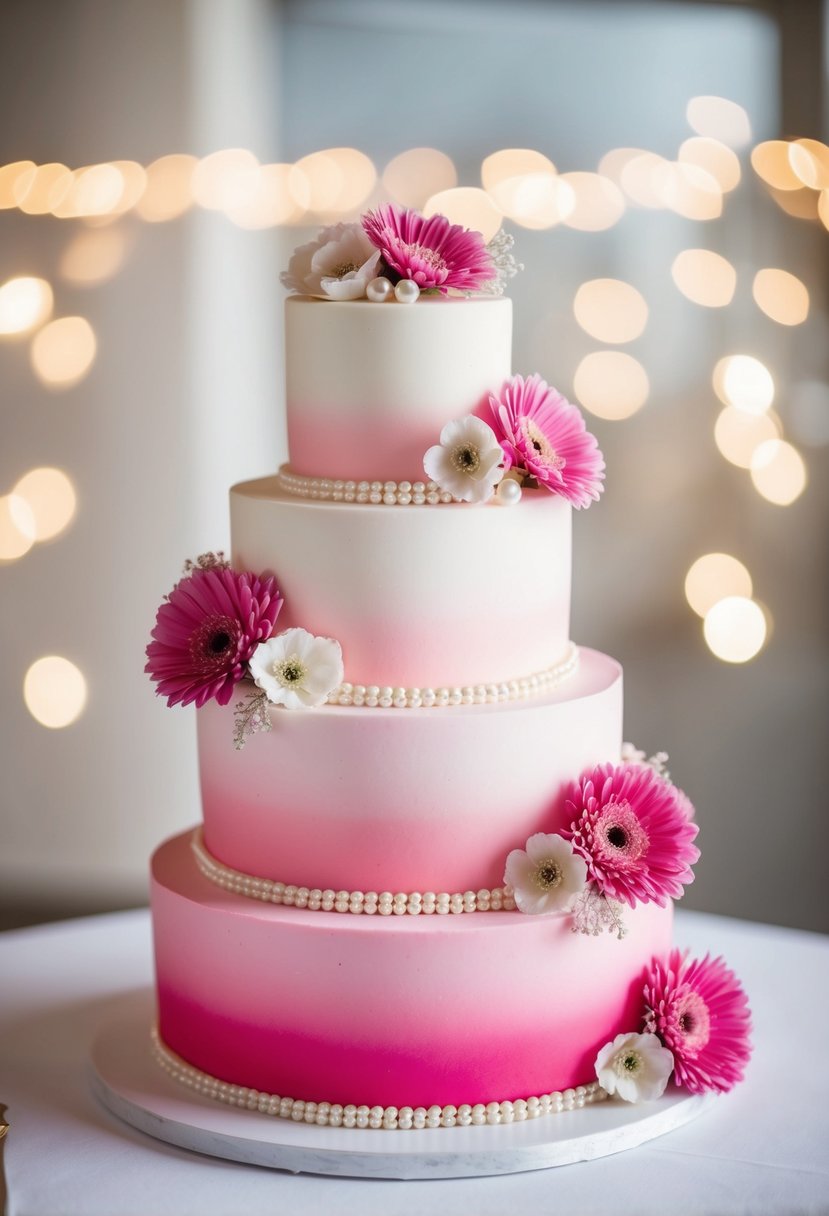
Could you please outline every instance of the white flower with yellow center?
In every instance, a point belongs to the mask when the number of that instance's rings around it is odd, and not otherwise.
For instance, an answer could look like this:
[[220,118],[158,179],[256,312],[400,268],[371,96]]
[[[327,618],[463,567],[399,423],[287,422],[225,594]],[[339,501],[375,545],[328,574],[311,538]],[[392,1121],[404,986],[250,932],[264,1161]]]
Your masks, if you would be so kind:
[[504,474],[504,454],[493,430],[481,419],[471,415],[448,423],[442,430],[439,444],[432,447],[425,454],[423,464],[426,475],[442,489],[461,501],[481,503],[490,499]]
[[673,1053],[663,1046],[656,1034],[629,1033],[620,1035],[601,1049],[595,1061],[596,1074],[599,1082],[609,1095],[616,1094],[626,1102],[650,1101],[659,1098],[664,1092],[674,1067]]
[[332,639],[315,636],[300,628],[292,628],[258,645],[249,662],[250,673],[258,687],[263,690],[270,702],[291,709],[313,708],[322,705],[330,694],[343,680],[344,669],[340,644]]
[[291,258],[288,269],[280,275],[283,286],[298,293],[336,300],[355,300],[365,297],[368,283],[377,275],[382,252],[373,246],[358,222],[337,224],[322,229],[315,240],[297,248]]
[[525,850],[513,850],[507,857],[504,879],[504,883],[512,889],[516,905],[523,913],[540,914],[567,911],[585,887],[587,879],[587,866],[583,859],[574,853],[571,843],[557,834],[538,833],[528,839]]

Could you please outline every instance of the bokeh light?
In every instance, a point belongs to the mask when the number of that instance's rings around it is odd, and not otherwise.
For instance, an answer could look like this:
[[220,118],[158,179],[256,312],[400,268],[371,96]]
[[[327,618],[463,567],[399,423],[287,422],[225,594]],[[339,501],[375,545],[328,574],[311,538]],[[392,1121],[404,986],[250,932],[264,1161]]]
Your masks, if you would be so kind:
[[768,317],[782,325],[793,326],[803,323],[807,318],[809,311],[809,293],[806,287],[798,277],[782,269],[765,268],[758,271],[753,282],[753,297],[758,306]]
[[619,171],[619,184],[626,195],[639,206],[650,209],[661,209],[664,205],[663,199],[657,187],[657,175],[667,163],[663,157],[651,152],[643,152],[625,159]]
[[640,336],[646,326],[648,315],[648,305],[638,289],[623,281],[614,279],[595,279],[582,284],[576,294],[573,307],[575,317],[582,329],[600,342],[618,344],[629,342]]
[[825,190],[820,193],[818,199],[817,208],[818,216],[826,229],[829,230],[829,190]]
[[553,162],[539,152],[529,149],[503,149],[488,156],[483,162],[481,173],[483,186],[503,214],[528,228],[545,228],[553,226],[574,209],[576,200],[572,187],[562,186],[557,176]]
[[31,346],[31,361],[33,369],[41,382],[50,387],[64,389],[79,383],[88,373],[94,361],[96,350],[96,339],[90,323],[81,316],[69,316],[52,321],[36,334]]
[[259,164],[253,153],[245,149],[237,148],[218,151],[200,160],[193,170],[191,181],[194,202],[209,210],[225,211],[245,205],[256,192]]
[[79,286],[91,286],[103,283],[114,277],[124,264],[128,248],[128,239],[122,225],[97,228],[84,228],[75,233],[61,254],[58,266],[58,273],[66,281]]
[[708,249],[687,249],[677,255],[671,267],[672,278],[679,291],[693,302],[702,306],[714,308],[728,306],[734,295],[737,279],[735,267],[724,257]]
[[663,206],[686,218],[701,221],[715,220],[722,214],[722,192],[716,179],[711,173],[695,164],[664,161],[653,169],[653,190]]
[[34,517],[27,502],[12,494],[0,496],[0,564],[12,562],[25,555],[34,544],[36,527]]
[[135,207],[136,213],[143,220],[153,223],[169,221],[186,212],[194,203],[192,180],[194,171],[199,162],[195,156],[184,154],[170,154],[157,159],[147,167],[145,188]]
[[126,183],[124,175],[114,164],[104,163],[86,167],[75,171],[67,188],[57,196],[53,196],[51,211],[58,218],[92,217],[107,215],[117,210],[124,194]]
[[417,147],[401,153],[389,162],[382,175],[382,184],[387,193],[399,204],[420,210],[431,195],[453,188],[458,184],[457,171],[450,157],[437,149],[426,147]]
[[773,378],[768,368],[759,360],[752,356],[739,354],[721,358],[715,366],[712,379],[714,390],[722,402],[750,414],[763,414],[773,404],[775,389]]
[[749,143],[751,139],[751,124],[746,110],[735,101],[712,95],[704,95],[691,98],[686,106],[686,117],[690,127],[700,135],[718,140],[732,148],[739,148]]
[[619,221],[625,211],[625,202],[622,192],[615,183],[597,173],[583,172],[571,172],[560,175],[560,181],[572,190],[574,198],[572,208],[562,217],[564,224],[571,228],[583,231],[600,231],[610,228]]
[[687,572],[684,588],[687,601],[695,613],[703,618],[717,602],[724,598],[732,596],[751,597],[753,589],[751,576],[748,570],[740,561],[729,554],[716,552],[703,555],[695,561]]
[[28,276],[22,276],[9,280],[0,287],[0,335],[20,335],[28,333],[49,318],[53,306],[53,292],[49,283],[41,278]]
[[715,423],[714,434],[716,446],[725,459],[739,468],[750,469],[755,451],[759,446],[769,440],[780,438],[781,430],[775,416],[770,412],[759,414],[749,414],[732,406],[726,406],[720,413]]
[[41,467],[32,470],[21,478],[13,488],[12,495],[26,504],[30,515],[34,539],[39,542],[54,538],[64,531],[74,518],[77,502],[74,487],[69,477],[60,469],[49,467]]
[[23,687],[24,702],[31,715],[42,725],[51,729],[63,728],[75,722],[84,710],[87,699],[87,688],[85,678],[77,666],[63,656],[49,655],[36,660],[26,672]]
[[800,138],[789,144],[788,151],[790,165],[797,178],[806,186],[813,190],[823,190],[829,188],[829,146],[817,140]]
[[794,446],[782,439],[770,439],[760,444],[754,452],[751,463],[751,477],[756,490],[768,501],[776,505],[788,506],[801,495],[807,483],[807,472],[802,458]]
[[373,190],[377,179],[377,173],[372,161],[365,154],[354,148],[340,147],[314,152],[298,161],[297,165],[308,183],[308,210],[325,215],[351,212],[359,208]]
[[804,187],[797,189],[779,190],[771,186],[767,186],[768,192],[780,209],[786,214],[795,218],[813,221],[819,218],[819,203],[820,195],[811,189]]
[[733,150],[718,140],[707,137],[697,136],[684,141],[678,151],[678,162],[694,165],[706,172],[715,180],[722,192],[726,193],[735,189],[741,180],[741,171],[739,159]]
[[501,225],[502,215],[488,194],[483,189],[471,187],[458,187],[430,196],[423,209],[423,215],[428,216],[436,214],[445,215],[451,222],[479,232],[483,235],[485,241],[489,241],[497,232]]
[[34,162],[28,160],[15,162],[0,166],[0,209],[9,209],[17,207],[17,183],[23,176],[31,173],[36,167]]
[[258,172],[256,191],[241,205],[228,209],[226,213],[232,221],[242,228],[257,229],[299,222],[306,214],[310,193],[308,182],[301,169],[294,165],[285,163],[262,165]]
[[646,402],[649,390],[649,381],[644,367],[629,354],[617,351],[596,351],[585,356],[577,367],[574,377],[574,393],[581,405],[596,417],[614,421],[626,419],[639,410]]
[[36,215],[48,213],[59,203],[63,195],[70,187],[73,175],[66,165],[59,163],[49,163],[31,168],[17,177],[13,189],[16,204],[20,210],[27,214]]
[[755,172],[763,181],[781,191],[797,190],[802,188],[803,183],[793,170],[789,156],[789,142],[782,140],[769,140],[756,145],[751,151],[751,163]]
[[734,595],[725,597],[714,604],[705,617],[703,627],[704,638],[711,652],[722,661],[736,664],[748,662],[758,654],[763,647],[767,636],[767,622],[761,606],[748,597]]

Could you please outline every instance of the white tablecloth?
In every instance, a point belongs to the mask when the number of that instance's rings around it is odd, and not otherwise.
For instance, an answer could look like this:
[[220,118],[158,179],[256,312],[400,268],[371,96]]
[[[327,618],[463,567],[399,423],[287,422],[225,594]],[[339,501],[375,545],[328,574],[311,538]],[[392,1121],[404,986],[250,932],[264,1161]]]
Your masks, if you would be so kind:
[[697,953],[723,953],[748,989],[754,1013],[756,1050],[746,1081],[696,1122],[642,1148],[602,1160],[532,1173],[481,1179],[415,1182],[369,1181],[290,1175],[191,1154],[150,1138],[119,1122],[94,1101],[87,1084],[88,1047],[112,997],[152,983],[149,914],[140,910],[0,934],[0,1101],[8,1105],[9,1132],[5,1150],[10,1216],[230,1216],[257,1213],[417,1216],[504,1216],[558,1213],[653,1216],[829,1214],[829,938],[689,912],[677,914],[677,942]]

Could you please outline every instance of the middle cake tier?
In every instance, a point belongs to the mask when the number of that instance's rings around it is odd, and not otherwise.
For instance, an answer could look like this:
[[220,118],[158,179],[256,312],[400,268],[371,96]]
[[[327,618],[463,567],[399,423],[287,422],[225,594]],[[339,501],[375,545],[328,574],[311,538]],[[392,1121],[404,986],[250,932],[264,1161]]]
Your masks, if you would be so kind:
[[[326,706],[310,711],[271,710],[271,732],[252,736],[242,752],[233,747],[233,707],[208,702],[197,713],[205,850],[216,863],[245,875],[312,889],[346,892],[459,893],[497,888],[503,882],[505,857],[535,832],[557,832],[566,823],[565,790],[587,768],[603,762],[619,763],[622,738],[622,672],[615,660],[582,648],[578,668],[558,689],[538,697],[504,704],[411,709]],[[232,887],[238,880],[218,872]]]
[[345,680],[353,684],[410,688],[498,684],[527,678],[561,664],[568,652],[571,566],[571,508],[564,499],[541,491],[527,492],[515,506],[474,505],[401,506],[322,502],[289,495],[273,477],[236,485],[230,493],[232,561],[235,570],[274,574],[285,601],[277,623],[277,632],[297,625],[313,634],[337,639],[343,650]]

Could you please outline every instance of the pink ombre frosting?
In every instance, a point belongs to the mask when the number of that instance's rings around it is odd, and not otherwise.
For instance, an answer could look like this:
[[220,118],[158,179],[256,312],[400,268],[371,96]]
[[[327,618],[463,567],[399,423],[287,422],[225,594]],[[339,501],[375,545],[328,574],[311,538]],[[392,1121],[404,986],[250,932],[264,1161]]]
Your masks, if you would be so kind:
[[461,505],[406,507],[319,502],[294,497],[279,489],[275,477],[236,485],[231,492],[232,561],[234,568],[274,573],[285,600],[279,619],[280,631],[297,625],[316,635],[336,638],[342,646],[346,680],[352,683],[416,687],[487,684],[519,679],[554,665],[565,657],[569,635],[571,552],[571,507],[562,499],[539,490],[528,494],[514,507]]
[[455,892],[501,885],[506,855],[536,831],[555,832],[568,822],[563,800],[568,784],[600,760],[619,760],[622,732],[622,679],[620,666],[602,654],[582,649],[578,672],[549,696],[508,704],[408,710],[325,707],[309,712],[272,711],[273,731],[252,737],[242,753],[234,749],[232,711],[210,704],[198,712],[199,754],[206,848],[221,863],[255,876],[321,889]]
[[229,1082],[306,1100],[375,1105],[439,1105],[509,1100],[589,1082],[598,1048],[641,1021],[643,973],[654,955],[665,955],[670,946],[672,911],[648,904],[627,914],[628,934],[621,942],[608,933],[595,939],[572,933],[567,919],[526,916],[517,912],[445,916],[384,918],[309,912],[267,905],[226,892],[202,877],[193,863],[188,833],[165,844],[153,858],[152,902],[161,1039],[196,1067]]
[[339,302],[293,297],[286,299],[286,399],[290,463],[295,472],[308,476],[361,480],[424,480],[423,457],[447,421],[475,412],[486,413],[489,393],[498,392],[511,371],[511,302],[506,299],[420,299],[415,306],[357,301]]

